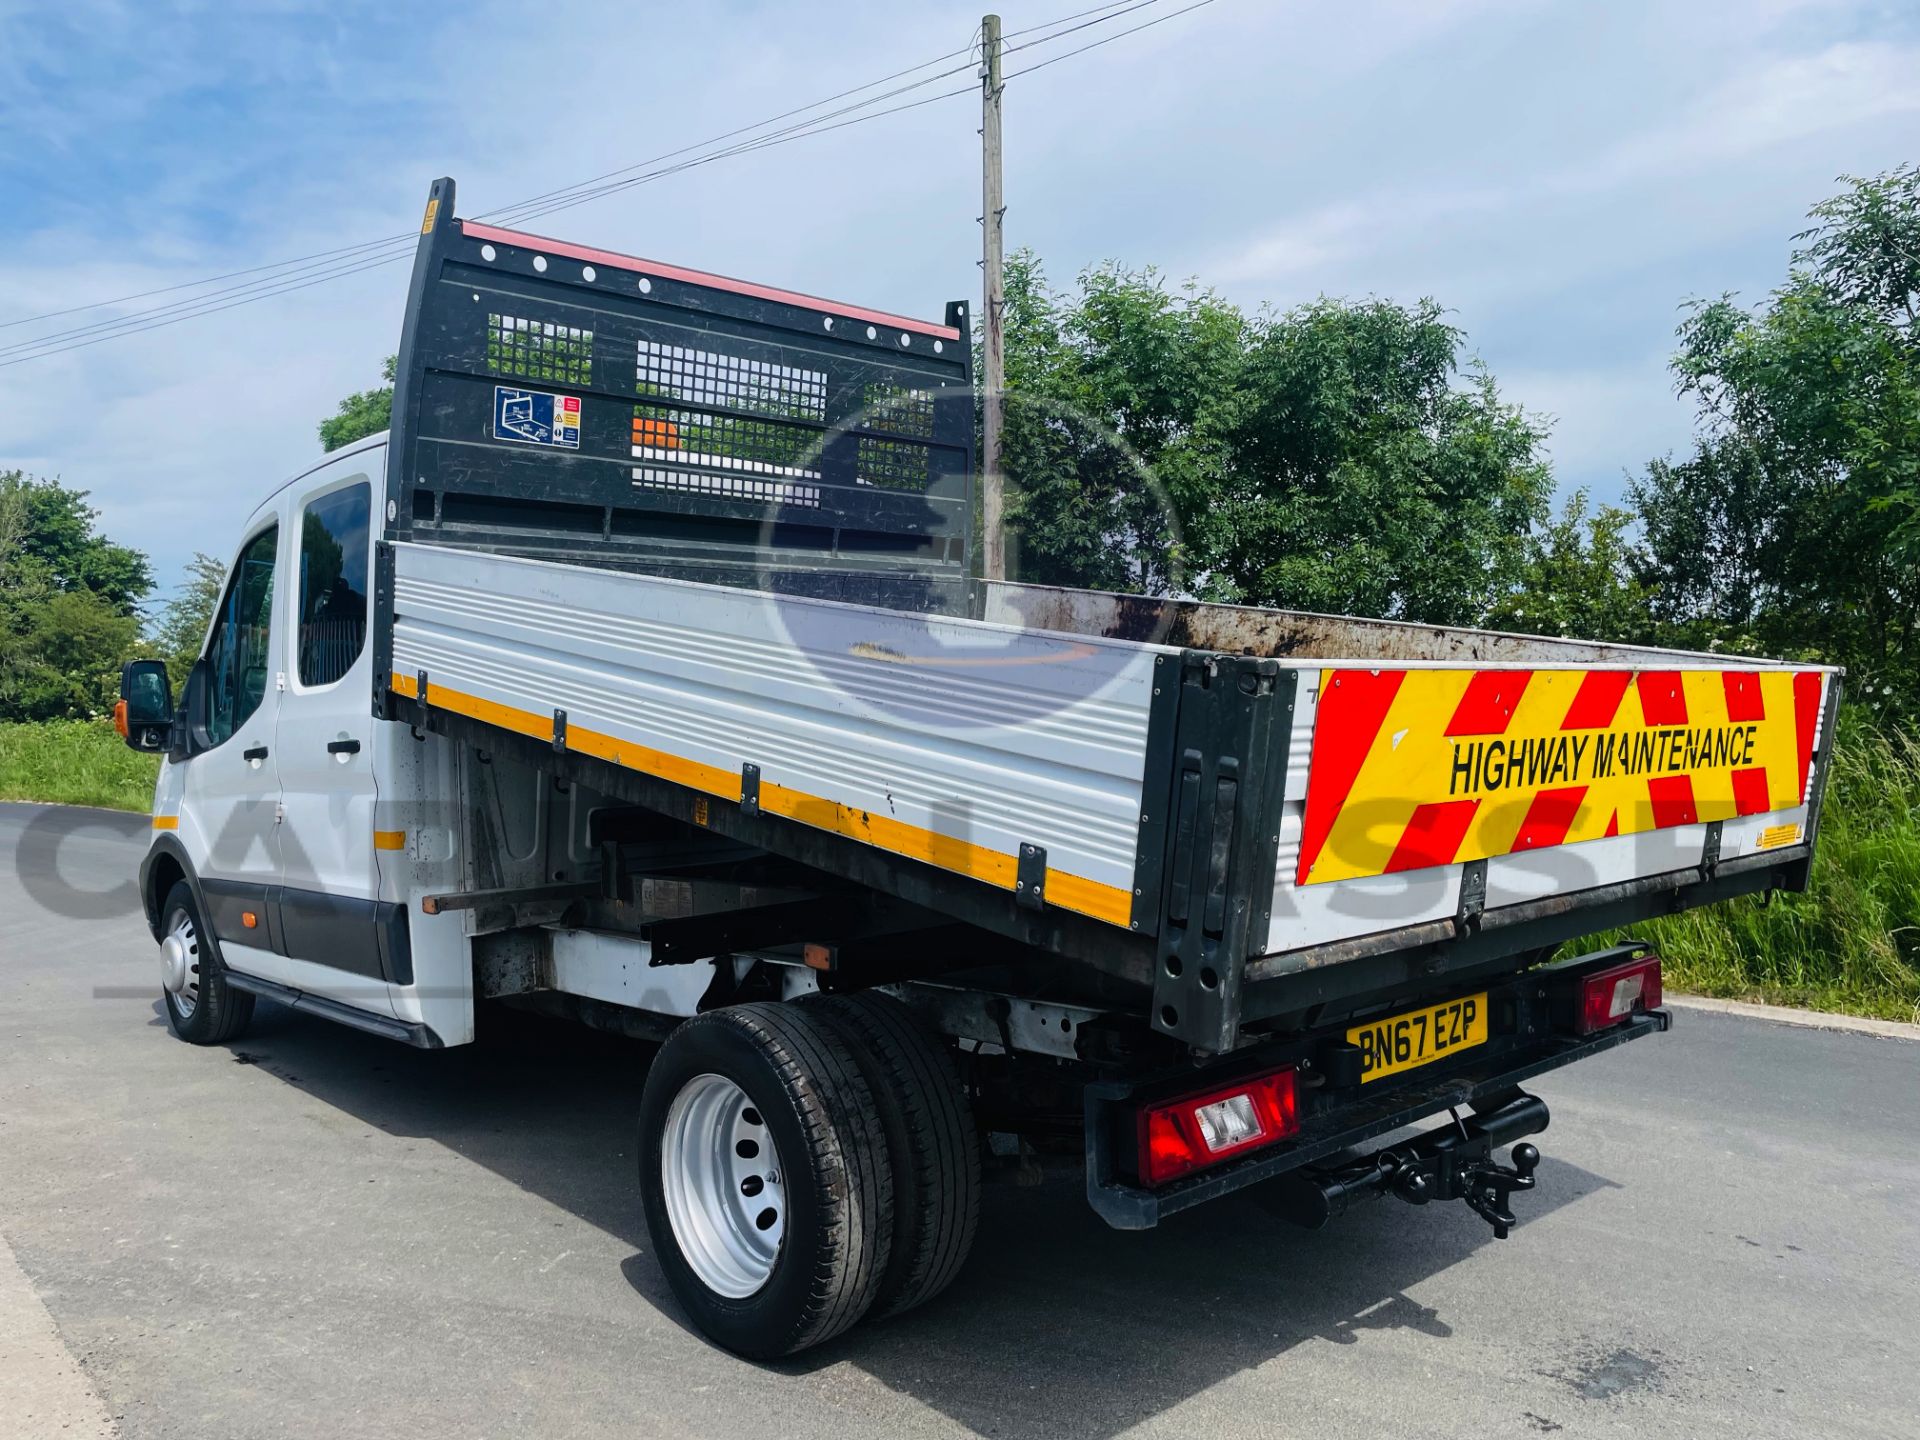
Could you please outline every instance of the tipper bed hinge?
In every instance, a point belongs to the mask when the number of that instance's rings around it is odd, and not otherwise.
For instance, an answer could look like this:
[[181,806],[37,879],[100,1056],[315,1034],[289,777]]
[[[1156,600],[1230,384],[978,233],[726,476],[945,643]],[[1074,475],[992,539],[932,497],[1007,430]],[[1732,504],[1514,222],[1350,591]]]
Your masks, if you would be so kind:
[[1047,852],[1045,847],[1023,842],[1019,847],[1017,859],[1015,899],[1018,904],[1030,909],[1039,910],[1045,907],[1045,887],[1047,868]]
[[1710,880],[1714,878],[1721,860],[1723,840],[1723,822],[1715,819],[1706,825],[1700,868],[1703,879]]
[[1478,931],[1481,916],[1485,908],[1487,889],[1487,859],[1481,858],[1463,864],[1461,868],[1460,885],[1456,916],[1456,935],[1463,937]]

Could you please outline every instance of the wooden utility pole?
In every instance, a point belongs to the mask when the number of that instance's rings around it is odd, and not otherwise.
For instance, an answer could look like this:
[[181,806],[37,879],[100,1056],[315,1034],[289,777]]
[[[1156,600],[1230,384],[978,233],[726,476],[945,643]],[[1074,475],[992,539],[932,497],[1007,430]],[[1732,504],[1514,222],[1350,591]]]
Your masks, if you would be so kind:
[[989,13],[982,21],[983,279],[983,575],[988,580],[1005,580],[1004,507],[1002,460],[1003,394],[1005,383],[1003,322],[1004,316],[1002,160],[1002,33],[1000,16]]

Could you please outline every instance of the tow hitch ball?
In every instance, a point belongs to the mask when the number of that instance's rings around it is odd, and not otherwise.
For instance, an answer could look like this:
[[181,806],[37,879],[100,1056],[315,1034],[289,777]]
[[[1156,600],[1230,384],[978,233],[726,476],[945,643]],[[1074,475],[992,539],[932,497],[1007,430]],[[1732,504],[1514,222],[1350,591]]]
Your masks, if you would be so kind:
[[1355,1162],[1294,1172],[1263,1188],[1266,1200],[1282,1217],[1308,1228],[1318,1228],[1361,1201],[1388,1193],[1414,1205],[1458,1198],[1489,1224],[1498,1240],[1507,1238],[1516,1222],[1508,1201],[1513,1192],[1533,1189],[1541,1152],[1531,1143],[1514,1144],[1511,1169],[1493,1158],[1497,1147],[1545,1129],[1550,1117],[1543,1101],[1518,1090],[1475,1104],[1473,1115],[1463,1118],[1456,1112],[1448,1124]]
[[1384,1152],[1380,1158],[1385,1169],[1387,1189],[1410,1204],[1422,1205],[1434,1199],[1459,1198],[1492,1227],[1496,1239],[1506,1239],[1517,1222],[1507,1201],[1512,1192],[1533,1189],[1541,1152],[1533,1144],[1523,1142],[1512,1149],[1513,1168],[1508,1168],[1489,1158],[1460,1161],[1449,1168],[1424,1165],[1418,1160],[1402,1162],[1391,1152]]

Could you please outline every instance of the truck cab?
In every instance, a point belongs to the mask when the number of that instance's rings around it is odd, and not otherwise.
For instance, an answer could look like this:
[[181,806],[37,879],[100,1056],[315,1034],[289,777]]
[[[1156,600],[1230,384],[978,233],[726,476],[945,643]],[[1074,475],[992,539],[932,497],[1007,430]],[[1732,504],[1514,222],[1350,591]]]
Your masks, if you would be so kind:
[[[198,661],[184,681],[178,725],[169,729],[153,807],[154,838],[140,886],[155,935],[167,943],[166,901],[176,885],[187,884],[228,965],[349,1023],[419,1043],[456,1043],[470,1034],[470,1006],[441,1006],[436,1031],[423,1009],[399,871],[409,839],[400,798],[414,760],[408,727],[376,718],[368,704],[374,545],[385,509],[386,435],[364,439],[280,486],[247,517]],[[199,996],[193,957],[182,940],[166,994],[176,1019],[191,1022]]]

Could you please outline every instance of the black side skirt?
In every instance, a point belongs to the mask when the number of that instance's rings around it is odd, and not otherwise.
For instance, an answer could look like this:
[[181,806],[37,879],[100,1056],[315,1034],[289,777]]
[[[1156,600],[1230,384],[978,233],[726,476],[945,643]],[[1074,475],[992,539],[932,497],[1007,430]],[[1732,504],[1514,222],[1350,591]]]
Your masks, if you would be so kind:
[[294,1010],[328,1019],[363,1031],[423,1049],[443,1049],[445,1044],[428,1026],[379,1015],[327,998],[309,994],[275,982],[248,975],[228,969],[226,978],[233,987],[285,1005]]

